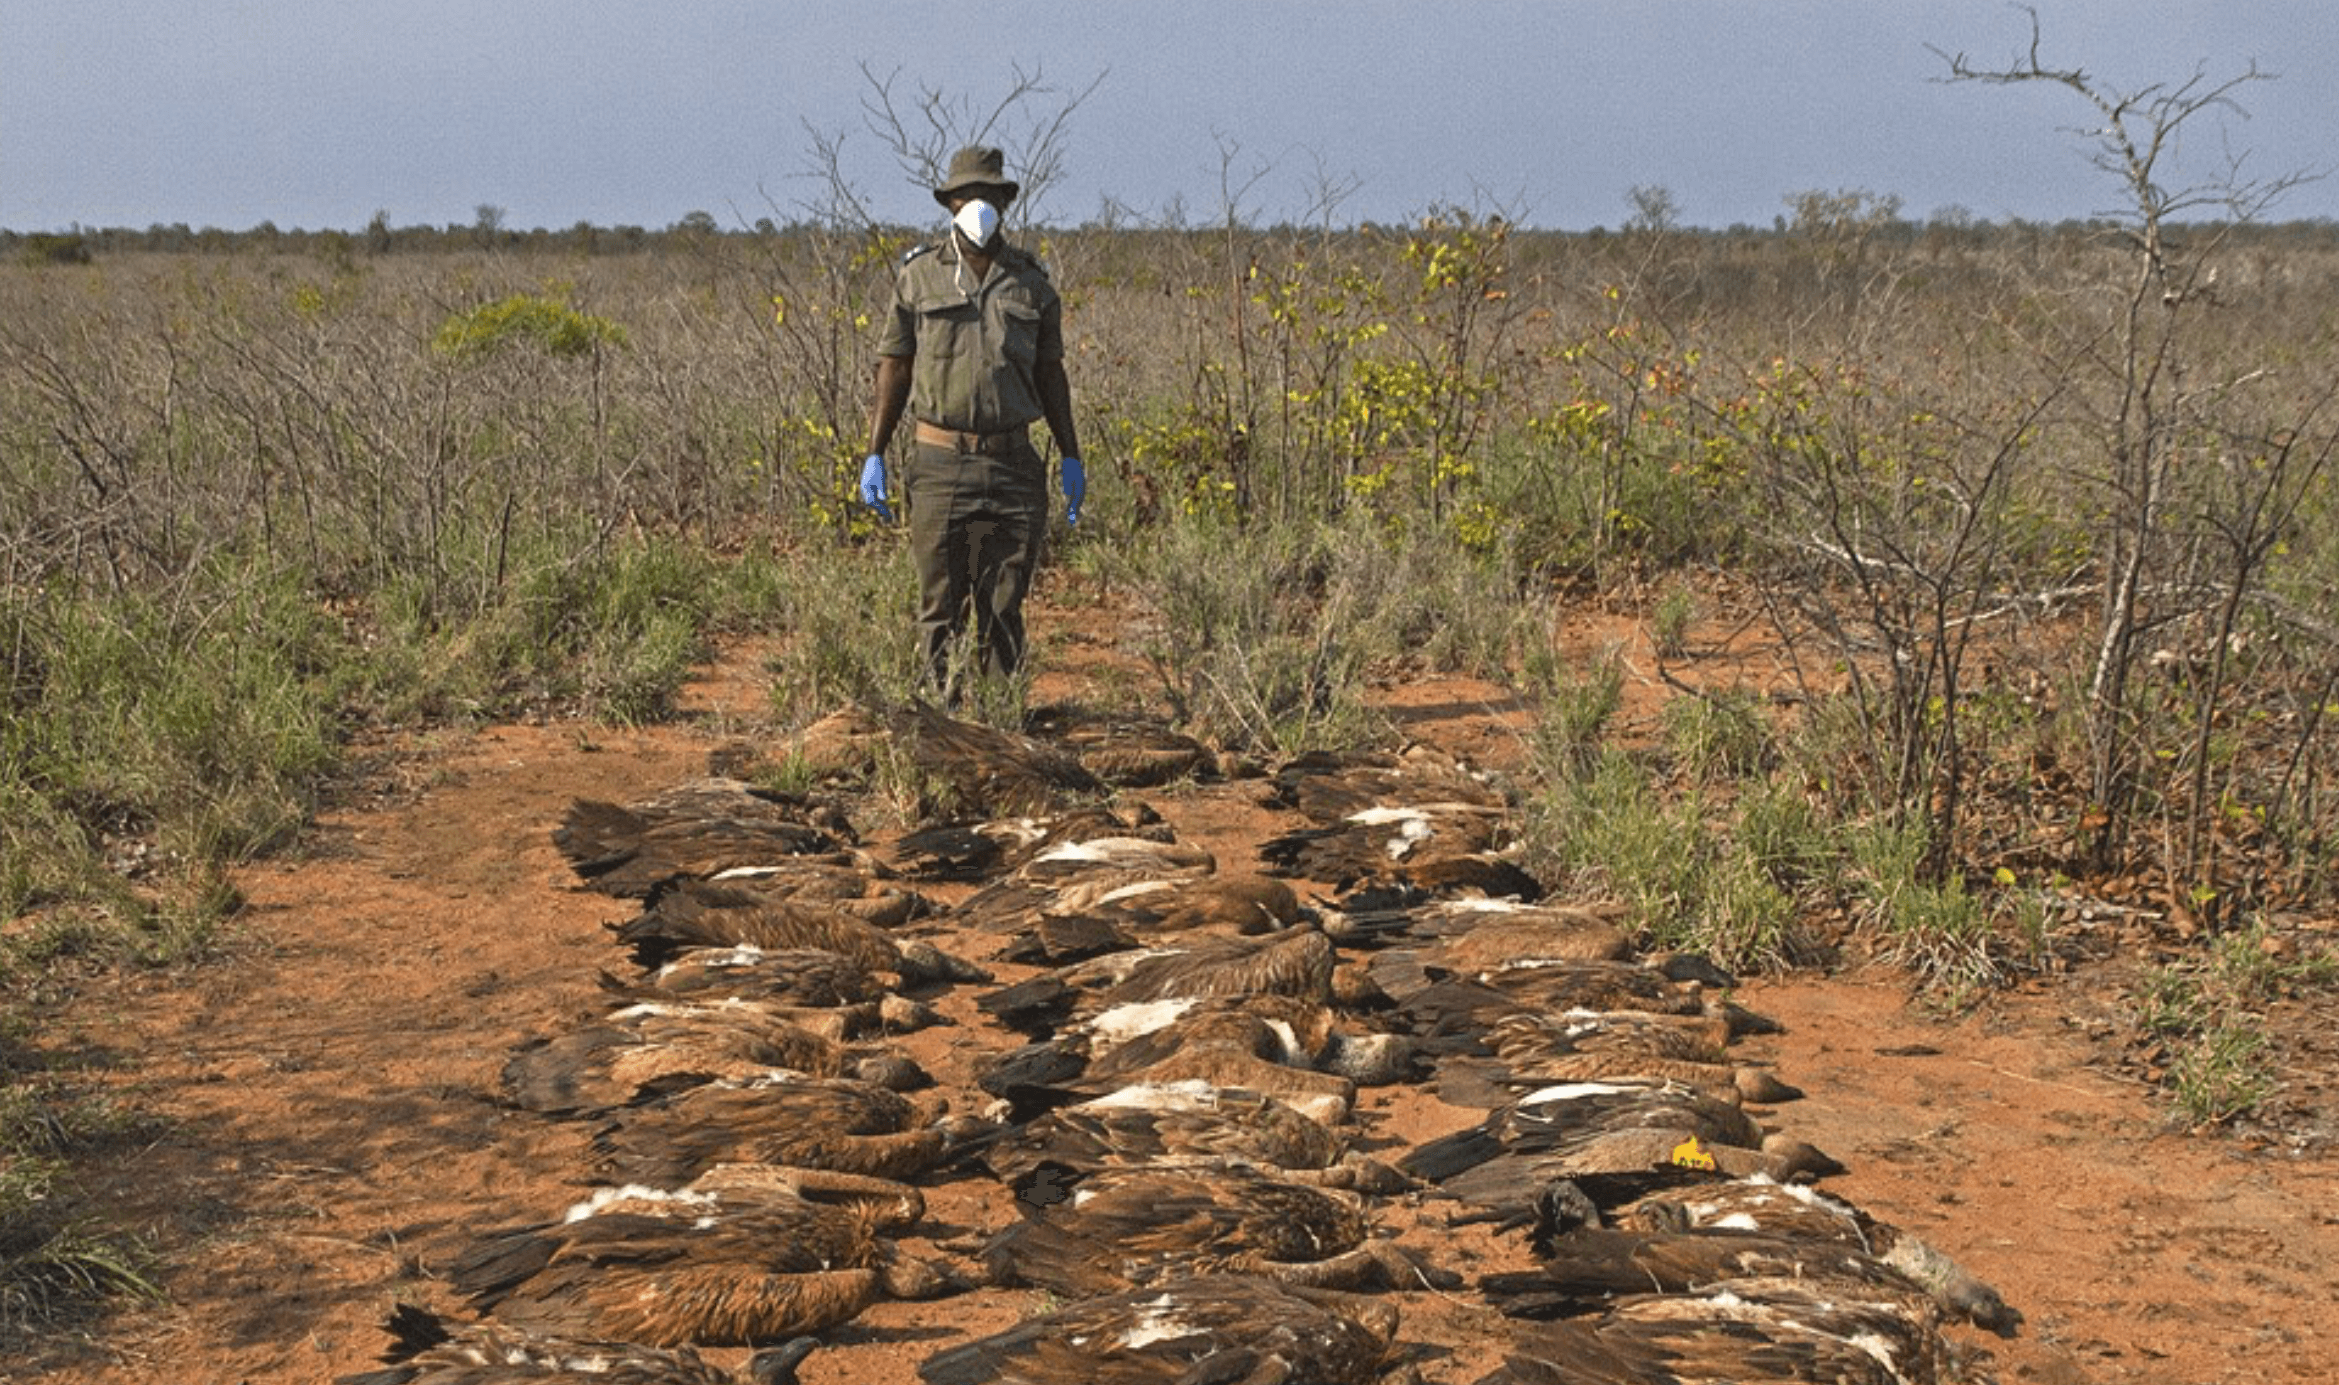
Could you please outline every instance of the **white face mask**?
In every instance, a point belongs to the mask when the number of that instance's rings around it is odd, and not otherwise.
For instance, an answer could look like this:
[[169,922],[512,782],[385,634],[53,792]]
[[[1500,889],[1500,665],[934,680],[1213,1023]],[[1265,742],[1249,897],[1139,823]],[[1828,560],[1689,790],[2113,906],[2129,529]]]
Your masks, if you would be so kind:
[[1000,223],[1000,212],[986,201],[979,198],[964,203],[953,217],[953,224],[970,245],[979,250],[989,247],[997,233]]

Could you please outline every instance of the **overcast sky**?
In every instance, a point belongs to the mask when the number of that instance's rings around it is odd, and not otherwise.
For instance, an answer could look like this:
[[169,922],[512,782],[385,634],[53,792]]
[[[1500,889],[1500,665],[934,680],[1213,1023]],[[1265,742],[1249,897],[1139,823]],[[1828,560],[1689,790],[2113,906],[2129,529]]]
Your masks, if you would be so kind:
[[[23,231],[93,226],[356,229],[383,210],[394,225],[469,223],[488,205],[512,228],[671,223],[696,210],[729,224],[798,215],[815,195],[812,131],[843,136],[844,167],[880,217],[918,223],[937,215],[861,124],[868,68],[912,102],[923,85],[984,105],[1005,94],[1017,65],[1058,90],[1033,115],[1097,83],[1065,128],[1065,174],[1039,209],[1051,222],[1080,222],[1115,204],[1142,218],[1218,219],[1230,175],[1252,220],[1302,218],[1319,188],[1350,188],[1337,220],[1398,220],[1452,202],[1560,229],[1622,224],[1635,187],[1667,189],[1686,225],[1771,224],[1794,192],[1857,190],[1898,197],[1912,218],[1959,206],[1978,218],[2057,220],[2114,210],[2120,188],[2088,165],[2090,108],[2065,89],[1947,84],[1939,47],[2002,67],[2028,48],[2029,16],[1994,0],[1453,0],[1425,3],[1200,0],[1140,5],[1094,0],[753,3],[737,0],[0,0],[0,227]],[[2255,177],[2339,169],[2339,4],[2331,0],[2037,0],[2046,65],[2082,68],[2111,92],[2269,72],[2236,92],[2240,114],[2188,128],[2170,184],[2210,178],[2236,153]],[[2339,176],[2296,189],[2275,210],[2279,218],[2339,217]]]

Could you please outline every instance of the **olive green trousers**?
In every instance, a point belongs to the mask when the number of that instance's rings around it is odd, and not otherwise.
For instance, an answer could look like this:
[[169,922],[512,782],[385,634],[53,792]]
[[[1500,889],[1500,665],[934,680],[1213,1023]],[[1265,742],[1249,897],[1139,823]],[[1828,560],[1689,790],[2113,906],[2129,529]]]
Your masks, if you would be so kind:
[[1022,606],[1041,555],[1047,512],[1046,469],[1035,449],[1027,445],[999,455],[967,453],[920,443],[903,473],[909,532],[920,589],[917,634],[936,688],[947,694],[950,653],[972,621],[978,665],[986,676],[1010,676],[1020,664],[1026,647]]

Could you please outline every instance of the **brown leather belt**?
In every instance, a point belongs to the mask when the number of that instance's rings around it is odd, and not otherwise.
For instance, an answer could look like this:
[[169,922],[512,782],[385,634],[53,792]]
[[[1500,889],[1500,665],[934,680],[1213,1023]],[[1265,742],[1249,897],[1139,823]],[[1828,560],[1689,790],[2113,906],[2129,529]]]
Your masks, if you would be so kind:
[[1004,455],[1028,446],[1029,425],[988,433],[947,429],[920,419],[914,422],[914,436],[918,443],[946,448],[960,454]]

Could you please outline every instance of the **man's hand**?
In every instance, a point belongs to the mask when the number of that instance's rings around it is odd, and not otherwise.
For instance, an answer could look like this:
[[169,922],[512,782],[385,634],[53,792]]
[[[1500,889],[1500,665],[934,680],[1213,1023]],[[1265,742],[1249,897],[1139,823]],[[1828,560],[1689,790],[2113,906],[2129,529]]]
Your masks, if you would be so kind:
[[1061,488],[1066,500],[1066,524],[1073,526],[1077,525],[1085,493],[1085,476],[1083,464],[1078,458],[1068,455],[1061,458],[1059,471]]
[[870,454],[864,461],[859,484],[859,497],[862,503],[870,507],[886,522],[891,523],[894,518],[886,499],[887,474],[883,454]]

